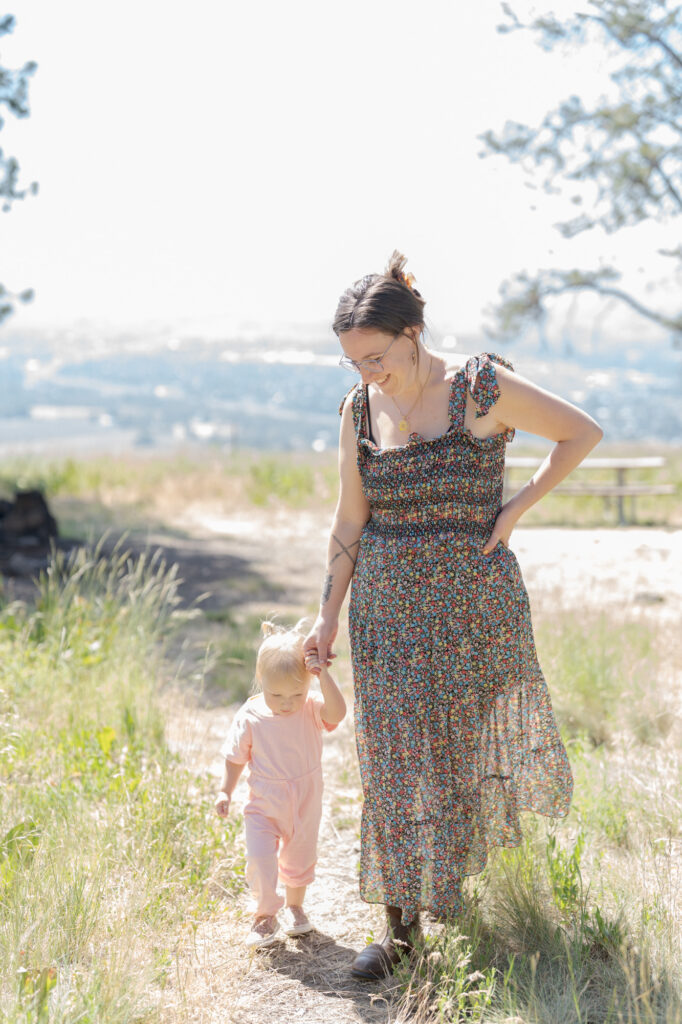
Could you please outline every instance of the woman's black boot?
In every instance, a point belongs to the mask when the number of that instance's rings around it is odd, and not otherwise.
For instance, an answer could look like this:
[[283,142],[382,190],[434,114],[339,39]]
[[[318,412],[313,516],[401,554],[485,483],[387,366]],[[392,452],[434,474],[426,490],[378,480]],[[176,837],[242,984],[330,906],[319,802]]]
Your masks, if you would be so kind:
[[402,924],[402,913],[400,908],[386,906],[387,923],[386,932],[380,943],[371,943],[357,955],[351,966],[351,974],[355,977],[366,980],[374,980],[389,976],[402,955],[408,953],[413,949],[414,939],[420,929],[417,916],[409,925]]

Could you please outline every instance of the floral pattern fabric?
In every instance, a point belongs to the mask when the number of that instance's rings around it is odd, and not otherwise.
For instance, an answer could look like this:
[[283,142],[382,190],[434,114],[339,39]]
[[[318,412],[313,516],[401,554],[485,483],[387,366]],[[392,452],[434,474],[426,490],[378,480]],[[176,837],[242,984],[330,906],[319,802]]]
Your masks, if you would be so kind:
[[446,916],[462,911],[461,881],[484,867],[489,847],[520,844],[519,813],[527,809],[558,817],[567,814],[572,792],[571,769],[555,723],[547,687],[537,660],[527,596],[515,555],[500,544],[488,557],[481,554],[502,503],[505,446],[512,430],[482,440],[463,427],[467,392],[473,396],[479,417],[489,411],[500,396],[494,364],[511,365],[497,355],[474,356],[451,380],[449,428],[445,434],[430,441],[412,433],[404,447],[380,449],[369,439],[365,390],[359,383],[351,393],[359,471],[372,514],[363,532],[351,588],[349,622],[355,691],[355,726],[364,797],[361,836],[360,892],[364,900],[400,907],[407,922],[421,909]]

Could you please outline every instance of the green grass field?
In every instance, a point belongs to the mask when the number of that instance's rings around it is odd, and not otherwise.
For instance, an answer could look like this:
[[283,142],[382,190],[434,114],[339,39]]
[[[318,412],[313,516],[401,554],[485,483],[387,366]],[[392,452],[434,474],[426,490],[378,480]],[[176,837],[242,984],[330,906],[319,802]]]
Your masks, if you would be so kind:
[[[661,456],[666,460],[664,467],[657,469],[641,469],[630,471],[627,477],[627,484],[673,484],[674,492],[669,495],[637,495],[635,509],[635,521],[636,525],[679,528],[682,524],[682,449],[674,446],[635,444],[602,444],[591,455],[599,458]],[[524,516],[521,526],[564,526],[592,528],[617,525],[617,512],[614,499],[587,495],[554,494],[550,493]],[[602,469],[584,470],[579,468],[568,477],[571,482],[615,484],[614,470]],[[541,449],[530,446],[514,446],[513,454],[542,457],[548,448]],[[521,485],[531,473],[515,467],[510,473],[510,482],[512,489]],[[630,516],[631,498],[625,498],[625,514]]]
[[[176,510],[188,501],[222,502],[238,509],[282,505],[296,509],[313,505],[334,508],[337,488],[336,455],[332,452],[321,454],[267,454],[243,451],[231,455],[210,448],[170,456],[140,455],[106,458],[48,460],[21,458],[4,462],[0,478],[0,496],[10,497],[15,488],[41,487],[53,502],[68,532],[79,531],[84,523],[101,528],[116,525],[123,514],[129,526],[147,522],[155,516],[162,522],[170,510]],[[671,483],[675,489],[673,495],[637,497],[636,516],[638,525],[682,527],[682,448],[662,445],[618,445],[601,443],[597,453],[600,457],[660,454],[667,460],[662,470],[637,470],[627,478],[633,483]],[[526,514],[521,525],[589,527],[613,526],[617,515],[609,501],[599,497],[550,494]],[[575,470],[571,480],[614,482],[611,470]],[[513,454],[542,457],[548,447],[513,446]],[[519,487],[531,472],[514,468],[510,476],[512,488]]]
[[[219,823],[206,796],[214,784],[188,770],[167,742],[167,687],[182,684],[169,657],[170,641],[191,629],[198,615],[223,628],[221,643],[212,656],[217,679],[230,676],[223,702],[242,701],[251,681],[258,619],[212,611],[189,617],[177,607],[175,572],[156,558],[131,559],[121,547],[105,561],[94,549],[56,562],[42,580],[35,602],[0,602],[0,1005],[1,1024],[163,1024],[200,1019],[201,1007],[185,1005],[177,952],[181,939],[215,917],[244,888],[239,819]],[[568,820],[554,822],[527,816],[523,846],[493,853],[484,872],[466,883],[471,907],[465,919],[432,931],[414,961],[403,965],[386,999],[386,1021],[422,1024],[474,1021],[499,1024],[682,1024],[682,729],[679,721],[682,644],[676,631],[653,614],[559,611],[547,603],[534,614],[538,649],[575,775],[574,803]],[[133,459],[4,465],[5,488],[43,484],[57,512],[76,531],[97,530],[113,518],[118,526],[167,522],[186,499],[220,501],[233,512],[268,506],[333,508],[334,461],[309,457],[292,460],[214,457],[203,460]],[[671,452],[667,469],[679,491],[655,520],[670,528],[678,524],[682,457]],[[570,505],[558,498],[536,512],[543,523],[570,522]],[[352,828],[360,796],[338,804],[338,829]],[[345,789],[358,786],[355,773],[343,766]],[[348,674],[346,647],[340,644],[342,671]],[[173,980],[172,1011],[163,995]],[[351,742],[342,764],[355,764]]]
[[175,624],[175,574],[155,560],[131,562],[123,548],[106,562],[83,551],[68,565],[60,559],[42,581],[35,607],[6,603],[0,611],[0,935],[0,1020],[4,1022],[125,1022],[157,1019],[159,997],[169,971],[173,972],[176,933],[210,908],[217,892],[211,881],[217,874],[231,878],[235,890],[242,886],[242,875],[232,841],[237,824],[221,825],[201,796],[203,783],[184,770],[166,746],[160,694],[164,676],[163,638]]
[[401,973],[402,999],[396,1019],[445,1024],[456,1020],[522,1024],[674,1024],[682,1020],[682,890],[679,877],[682,812],[678,798],[682,776],[679,709],[680,641],[670,644],[666,630],[640,620],[624,621],[605,615],[596,620],[585,613],[540,617],[537,630],[539,657],[551,686],[557,717],[568,748],[575,779],[574,801],[567,821],[555,822],[525,814],[523,844],[520,848],[495,851],[482,875],[469,880],[470,909],[465,919],[424,941],[417,964],[405,962]]

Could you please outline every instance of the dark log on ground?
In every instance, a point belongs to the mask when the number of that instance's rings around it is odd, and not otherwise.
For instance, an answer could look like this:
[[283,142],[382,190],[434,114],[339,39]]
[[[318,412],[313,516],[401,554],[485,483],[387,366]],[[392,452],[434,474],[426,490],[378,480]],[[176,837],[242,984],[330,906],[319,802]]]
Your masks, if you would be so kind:
[[6,576],[35,576],[47,567],[51,548],[58,540],[58,524],[51,512],[44,494],[38,490],[17,491],[13,502],[5,500],[0,501],[0,573]]

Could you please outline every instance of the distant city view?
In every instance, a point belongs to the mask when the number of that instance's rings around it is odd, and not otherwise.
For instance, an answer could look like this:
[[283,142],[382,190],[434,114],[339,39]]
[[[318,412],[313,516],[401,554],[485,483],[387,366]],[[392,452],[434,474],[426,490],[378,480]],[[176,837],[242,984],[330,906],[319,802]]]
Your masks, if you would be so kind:
[[[338,367],[338,344],[327,328],[321,327],[262,333],[255,327],[225,340],[176,336],[166,332],[140,337],[128,334],[105,338],[71,331],[68,336],[6,330],[0,348],[0,452],[75,453],[124,451],[141,448],[170,449],[188,444],[217,445],[224,449],[323,450],[336,444],[339,423],[337,409],[355,378]],[[500,351],[530,380],[580,405],[602,423],[608,441],[645,440],[678,442],[682,440],[682,353],[669,344],[574,337],[543,346],[536,338],[505,345],[482,337],[454,338],[448,335],[432,344],[461,352]]]

